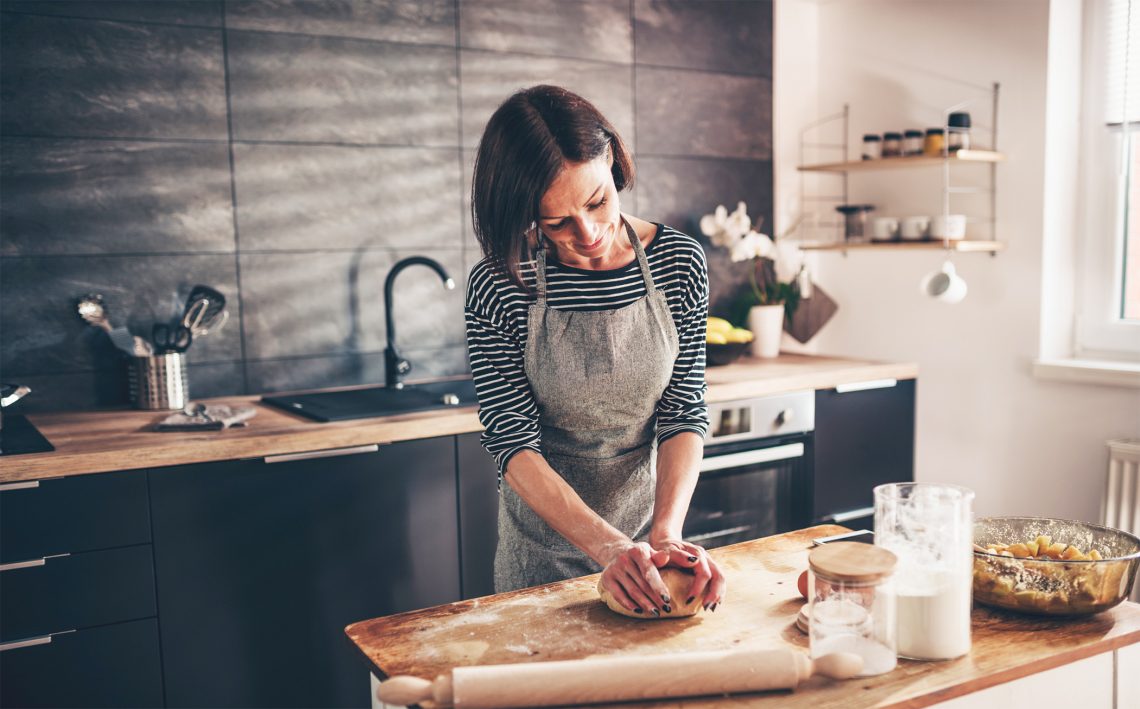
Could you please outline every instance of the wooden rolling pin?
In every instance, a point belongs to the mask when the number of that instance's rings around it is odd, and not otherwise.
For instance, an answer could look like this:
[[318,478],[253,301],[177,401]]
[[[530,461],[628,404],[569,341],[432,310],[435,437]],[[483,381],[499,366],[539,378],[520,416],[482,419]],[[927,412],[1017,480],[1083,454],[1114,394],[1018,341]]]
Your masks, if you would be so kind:
[[791,689],[815,673],[835,679],[850,679],[862,670],[862,657],[847,653],[834,653],[813,661],[795,650],[773,650],[693,652],[485,666],[457,667],[433,680],[398,675],[380,684],[376,696],[386,704],[407,705],[432,700],[439,706],[463,708],[512,708],[627,701]]

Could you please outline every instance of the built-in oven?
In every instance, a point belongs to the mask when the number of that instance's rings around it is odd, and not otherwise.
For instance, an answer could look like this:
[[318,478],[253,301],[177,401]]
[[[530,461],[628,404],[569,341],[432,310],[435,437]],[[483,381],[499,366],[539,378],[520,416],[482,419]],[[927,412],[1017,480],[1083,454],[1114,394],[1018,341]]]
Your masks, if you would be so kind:
[[690,505],[683,532],[685,539],[710,549],[809,526],[811,515],[812,446],[814,425],[814,392],[806,391],[709,405],[710,428],[706,438],[700,477]]

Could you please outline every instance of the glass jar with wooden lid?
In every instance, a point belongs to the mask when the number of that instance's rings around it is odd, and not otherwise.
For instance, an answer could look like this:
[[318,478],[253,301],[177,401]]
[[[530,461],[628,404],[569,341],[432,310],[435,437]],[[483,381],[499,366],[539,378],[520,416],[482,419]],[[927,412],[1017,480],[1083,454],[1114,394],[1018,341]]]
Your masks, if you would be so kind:
[[808,613],[810,649],[812,659],[836,652],[854,653],[863,659],[863,668],[859,676],[872,676],[888,672],[896,667],[896,612],[892,578],[897,561],[895,554],[883,548],[859,542],[836,542],[826,544],[812,551],[809,556],[809,606]]

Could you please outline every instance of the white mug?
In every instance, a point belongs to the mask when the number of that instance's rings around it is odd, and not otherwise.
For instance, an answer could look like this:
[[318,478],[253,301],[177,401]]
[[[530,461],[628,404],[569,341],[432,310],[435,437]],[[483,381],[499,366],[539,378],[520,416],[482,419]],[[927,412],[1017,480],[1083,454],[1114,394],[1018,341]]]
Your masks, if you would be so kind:
[[967,294],[967,286],[965,281],[956,274],[955,267],[948,259],[938,271],[933,272],[925,277],[920,285],[920,292],[942,302],[950,304],[961,302]]
[[962,214],[951,214],[949,215],[937,215],[932,217],[930,223],[930,236],[939,239],[959,240],[964,238],[966,229],[966,216]]
[[877,217],[872,222],[872,239],[878,241],[883,241],[892,240],[897,237],[899,226],[899,219],[892,217]]
[[900,238],[913,240],[925,238],[930,222],[930,218],[925,216],[911,216],[900,219]]

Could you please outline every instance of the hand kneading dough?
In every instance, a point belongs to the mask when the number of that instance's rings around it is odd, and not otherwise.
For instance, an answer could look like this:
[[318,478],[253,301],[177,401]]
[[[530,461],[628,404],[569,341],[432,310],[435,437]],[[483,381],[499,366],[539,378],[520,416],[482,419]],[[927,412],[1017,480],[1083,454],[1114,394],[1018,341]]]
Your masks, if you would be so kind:
[[690,617],[702,610],[702,601],[700,597],[695,598],[691,604],[685,604],[692,584],[693,574],[677,567],[665,567],[658,570],[666,587],[669,591],[671,602],[671,613],[666,613],[662,610],[659,618],[646,609],[640,615],[623,607],[602,584],[599,576],[598,589],[601,599],[609,609],[617,613],[631,618],[651,620]]

